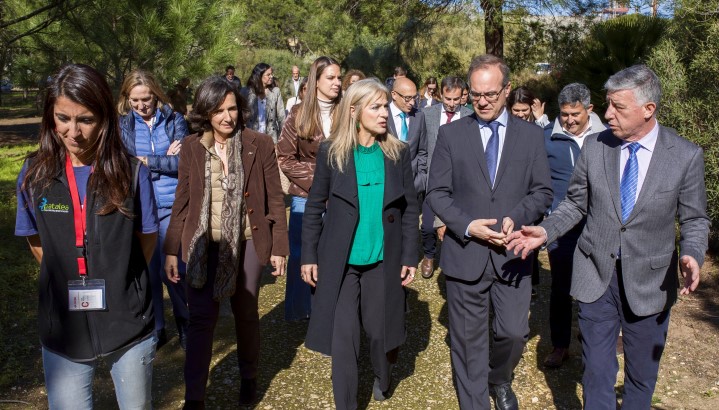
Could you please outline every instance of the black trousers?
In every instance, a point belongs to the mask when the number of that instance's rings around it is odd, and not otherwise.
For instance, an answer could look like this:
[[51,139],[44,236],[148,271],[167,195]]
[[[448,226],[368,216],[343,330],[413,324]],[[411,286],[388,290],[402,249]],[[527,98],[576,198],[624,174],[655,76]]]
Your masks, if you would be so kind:
[[576,240],[572,243],[560,243],[548,249],[548,253],[552,279],[551,286],[549,323],[552,345],[557,348],[568,348],[571,340],[572,310],[572,298],[570,294],[573,266],[573,257],[576,245]]
[[434,258],[436,253],[437,241],[434,225],[435,214],[431,209],[426,201],[423,201],[421,207],[421,227],[420,227],[422,242],[423,256],[429,258]]
[[622,283],[621,263],[619,261],[606,292],[596,301],[591,303],[579,303],[579,324],[582,335],[582,339],[584,371],[582,380],[583,388],[584,408],[588,410],[616,410],[616,395],[614,387],[618,370],[618,362],[616,356],[616,344],[620,329],[622,330],[624,354],[624,388],[622,409],[649,409],[656,383],[660,360],[664,349],[668,330],[670,311],[668,310],[649,316],[636,316],[631,312],[627,303]]
[[380,387],[385,392],[390,386],[390,362],[384,348],[384,335],[385,281],[382,261],[376,264],[363,266],[347,266],[337,302],[334,319],[331,350],[332,354],[332,381],[335,404],[338,410],[353,410],[357,408],[358,372],[358,362],[360,351],[360,342],[361,326],[365,331],[369,340],[370,356],[375,377],[379,379]]
[[[531,275],[524,276],[510,283],[500,279],[490,261],[483,274],[477,281],[468,282],[447,276],[447,300],[449,316],[449,328],[451,343],[451,357],[460,408],[464,410],[490,409],[488,384],[497,385],[511,382],[513,371],[520,360],[529,335],[528,315],[531,296]],[[491,336],[493,340],[493,349],[490,357],[489,352],[489,329],[488,316],[490,303],[494,310],[494,318],[491,325]]]
[[[205,394],[211,360],[214,331],[219,314],[220,303],[213,299],[213,292],[219,253],[219,244],[211,243],[208,250],[207,273],[207,281],[203,287],[199,289],[188,287],[188,302],[190,315],[188,328],[187,347],[184,372],[186,389],[185,399],[201,401],[205,400]],[[238,364],[242,378],[256,378],[259,357],[260,342],[258,304],[259,282],[263,266],[259,261],[252,240],[246,240],[241,244],[241,257],[243,267],[238,274],[235,294],[230,298],[235,324]]]

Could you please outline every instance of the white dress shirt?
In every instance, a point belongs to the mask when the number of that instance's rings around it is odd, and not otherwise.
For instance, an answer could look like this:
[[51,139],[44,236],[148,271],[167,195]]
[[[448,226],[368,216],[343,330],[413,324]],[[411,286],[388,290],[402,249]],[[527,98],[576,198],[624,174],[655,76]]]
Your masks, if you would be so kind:
[[[637,142],[640,144],[641,148],[636,152],[638,164],[638,173],[637,186],[635,198],[635,202],[637,200],[642,188],[656,143],[658,137],[659,127],[655,119],[655,124],[651,131]],[[629,158],[629,152],[628,147],[631,142],[623,141],[622,143],[620,160],[619,179],[620,183],[627,162]]]
[[[498,155],[496,167],[495,173],[499,169],[500,161],[502,156],[502,152],[505,139],[506,130],[508,119],[508,115],[506,107],[499,116],[494,120],[500,123],[500,127],[498,127],[499,140]],[[485,151],[489,140],[492,133],[491,129],[487,123],[482,120],[478,118],[478,122],[480,130],[482,141],[483,146]]]
[[[402,112],[395,104],[393,101],[390,105],[390,109],[392,117],[392,120],[394,123],[397,134],[396,137],[401,140],[402,124],[402,118],[399,116]],[[408,131],[409,129],[409,115],[406,116],[407,126]]]
[[[442,104],[440,120],[440,125],[444,125],[448,123],[447,118],[447,112],[445,109],[444,104]],[[461,115],[461,106],[457,106],[453,116],[449,122],[453,122],[459,119]]]

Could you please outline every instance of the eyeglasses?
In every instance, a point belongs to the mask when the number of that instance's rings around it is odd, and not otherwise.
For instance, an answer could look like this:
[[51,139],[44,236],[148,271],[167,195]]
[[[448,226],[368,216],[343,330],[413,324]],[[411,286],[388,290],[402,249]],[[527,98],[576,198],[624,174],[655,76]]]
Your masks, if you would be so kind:
[[416,101],[417,97],[416,95],[412,96],[405,96],[400,93],[396,91],[391,91],[394,93],[395,93],[402,98],[405,102],[406,103],[408,103],[412,101]]
[[480,93],[470,90],[469,94],[474,101],[479,101],[483,96],[487,102],[496,102],[504,89],[506,88],[509,83],[507,83],[498,91],[494,92]]

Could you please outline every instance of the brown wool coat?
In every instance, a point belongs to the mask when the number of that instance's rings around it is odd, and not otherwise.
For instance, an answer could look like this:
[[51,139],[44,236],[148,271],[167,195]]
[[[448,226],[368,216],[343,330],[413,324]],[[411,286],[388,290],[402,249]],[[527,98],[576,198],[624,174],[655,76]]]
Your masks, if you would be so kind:
[[[260,262],[267,263],[271,255],[285,256],[289,254],[286,213],[273,141],[266,135],[246,128],[241,132],[242,146],[242,159],[245,178],[245,189],[244,198],[251,227],[254,244]],[[182,258],[186,263],[191,240],[198,227],[204,190],[205,161],[206,147],[201,143],[202,134],[195,134],[185,138],[181,150],[178,174],[178,182],[175,200],[164,246],[164,252],[169,255],[177,255],[182,244]]]

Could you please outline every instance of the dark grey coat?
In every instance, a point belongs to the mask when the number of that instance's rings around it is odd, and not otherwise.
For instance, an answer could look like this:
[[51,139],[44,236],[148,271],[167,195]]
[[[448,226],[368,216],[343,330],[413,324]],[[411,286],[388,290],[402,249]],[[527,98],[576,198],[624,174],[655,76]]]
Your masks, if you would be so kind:
[[[354,159],[351,155],[343,173],[328,164],[329,141],[321,143],[317,158],[317,165],[303,219],[301,264],[318,264],[318,281],[312,304],[312,312],[305,344],[307,348],[326,354],[331,354],[334,313],[359,215],[357,182]],[[385,157],[385,185],[383,206],[385,290],[385,351],[389,351],[405,342],[405,295],[400,276],[402,266],[416,266],[418,262],[418,207],[408,149],[403,147],[400,161],[394,162]]]

